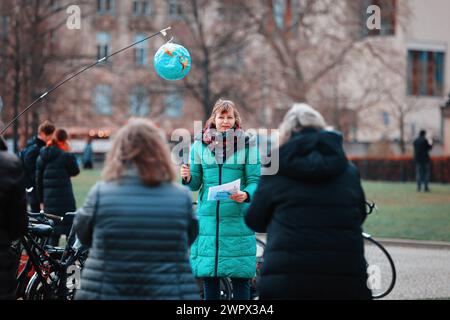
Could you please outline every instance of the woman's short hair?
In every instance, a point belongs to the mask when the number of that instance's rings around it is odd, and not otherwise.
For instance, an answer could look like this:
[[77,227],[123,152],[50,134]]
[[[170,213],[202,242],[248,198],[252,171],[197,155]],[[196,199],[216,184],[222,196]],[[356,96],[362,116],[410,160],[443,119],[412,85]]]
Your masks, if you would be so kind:
[[305,128],[325,129],[326,125],[325,121],[320,113],[307,104],[301,103],[295,103],[292,107],[286,114],[279,128],[280,140],[280,145],[282,145],[289,140],[293,133],[298,132]]
[[108,152],[102,176],[105,181],[109,181],[120,180],[124,174],[124,171],[132,166],[136,167],[141,179],[145,184],[152,185],[158,185],[163,182],[170,182],[175,180],[176,176],[171,163],[169,149],[162,136],[159,130],[150,120],[142,119],[131,119],[128,124],[119,130],[114,140],[110,151]]
[[211,114],[209,118],[206,123],[205,128],[216,128],[215,119],[216,115],[226,113],[233,112],[235,119],[235,128],[240,128],[241,126],[241,118],[239,113],[233,101],[220,98],[216,102],[214,106]]

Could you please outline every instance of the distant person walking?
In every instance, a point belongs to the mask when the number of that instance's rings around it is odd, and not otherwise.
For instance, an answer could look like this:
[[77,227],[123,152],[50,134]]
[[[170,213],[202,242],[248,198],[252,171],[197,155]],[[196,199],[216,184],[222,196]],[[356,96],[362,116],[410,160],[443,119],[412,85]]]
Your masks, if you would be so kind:
[[[76,209],[76,205],[71,181],[71,177],[78,175],[80,171],[74,154],[70,153],[70,148],[68,142],[68,135],[66,131],[62,129],[58,129],[55,133],[53,139],[49,142],[47,147],[41,149],[37,162],[36,177],[37,192],[42,208],[46,213],[63,216],[68,212],[74,212]],[[58,245],[59,237],[63,234],[68,235],[72,224],[71,221],[65,221],[64,225],[59,223],[55,224],[55,233],[51,240],[51,244]]]
[[25,175],[25,185],[28,191],[27,194],[27,201],[32,212],[39,212],[40,209],[39,202],[36,191],[36,162],[41,148],[45,147],[52,138],[55,130],[55,125],[49,121],[45,121],[39,126],[37,135],[28,141],[27,145],[19,154],[23,164]]
[[431,171],[431,162],[430,158],[429,153],[432,148],[432,142],[433,141],[429,142],[426,137],[426,130],[421,130],[418,138],[414,142],[414,159],[416,167],[416,172],[417,190],[419,193],[422,189],[422,183],[424,186],[424,191],[429,192],[430,190],[428,185],[429,183]]
[[92,142],[92,138],[89,136],[87,139],[85,149],[84,147],[82,159],[83,167],[85,169],[93,169],[93,153]]

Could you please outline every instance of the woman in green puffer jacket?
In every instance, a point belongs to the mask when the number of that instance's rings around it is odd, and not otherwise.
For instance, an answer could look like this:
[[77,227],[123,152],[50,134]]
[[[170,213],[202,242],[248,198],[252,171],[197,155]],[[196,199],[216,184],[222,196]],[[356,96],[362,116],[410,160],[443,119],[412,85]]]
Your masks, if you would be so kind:
[[[219,99],[214,106],[211,116],[207,122],[202,137],[197,139],[191,147],[190,158],[190,165],[183,165],[181,169],[182,184],[188,185],[193,192],[199,190],[198,201],[199,235],[191,247],[191,265],[195,276],[204,278],[204,295],[206,300],[218,300],[220,296],[220,277],[231,277],[233,285],[233,298],[237,300],[245,300],[250,298],[250,278],[254,277],[256,268],[256,242],[255,233],[248,228],[244,221],[244,216],[255,191],[260,177],[260,165],[256,138],[245,134],[241,128],[241,120],[233,101]],[[218,201],[208,201],[208,188],[237,180],[240,179],[240,190],[226,199]]]

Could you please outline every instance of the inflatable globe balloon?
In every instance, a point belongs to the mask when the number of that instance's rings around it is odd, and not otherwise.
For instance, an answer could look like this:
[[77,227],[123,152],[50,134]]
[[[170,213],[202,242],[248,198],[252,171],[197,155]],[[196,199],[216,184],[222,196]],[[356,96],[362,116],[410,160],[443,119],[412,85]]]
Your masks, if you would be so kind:
[[166,80],[172,81],[179,80],[183,78],[187,75],[190,70],[191,66],[191,58],[189,53],[187,49],[180,45],[172,43],[166,43],[158,49],[154,57],[153,63],[156,71],[159,76]]

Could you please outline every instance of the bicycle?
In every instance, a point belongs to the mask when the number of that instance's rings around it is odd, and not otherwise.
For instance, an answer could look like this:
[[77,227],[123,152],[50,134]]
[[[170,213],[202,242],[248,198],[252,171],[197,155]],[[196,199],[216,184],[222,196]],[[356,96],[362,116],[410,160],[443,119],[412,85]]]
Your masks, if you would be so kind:
[[[373,239],[371,235],[363,232],[362,234],[364,241],[364,250],[367,266],[368,279],[367,284],[372,293],[372,297],[375,299],[380,299],[388,295],[394,288],[396,281],[396,269],[392,258],[388,251],[377,241]],[[372,202],[366,202],[367,214],[371,214],[374,210],[377,211],[377,206]]]
[[[373,239],[371,235],[363,232],[362,235],[364,243],[364,249],[368,275],[367,286],[371,290],[373,299],[380,299],[388,295],[394,288],[396,281],[396,269],[392,258],[387,250],[377,241]],[[257,283],[260,276],[260,269],[264,261],[264,255],[265,243],[261,240],[257,238],[257,245],[259,245],[260,257],[257,263],[257,272],[255,278],[252,279],[252,290],[251,299],[255,300],[259,298],[257,287]],[[223,278],[224,285],[223,286],[224,290],[231,290],[223,292],[222,297],[229,301],[232,297],[232,286],[230,278]],[[366,202],[367,214],[371,214],[378,207],[372,202]]]
[[[65,248],[55,247],[46,244],[48,237],[52,234],[53,230],[52,224],[50,219],[58,219],[63,222],[64,218],[71,219],[74,213],[68,213],[63,217],[55,216],[43,213],[29,213],[31,223],[26,235],[22,237],[20,243],[27,254],[24,267],[19,271],[16,297],[28,300],[58,299],[63,300],[70,300],[74,298],[77,283],[73,283],[72,275],[78,276],[86,261],[88,249],[78,245],[72,229]],[[71,275],[67,274],[71,271]]]

